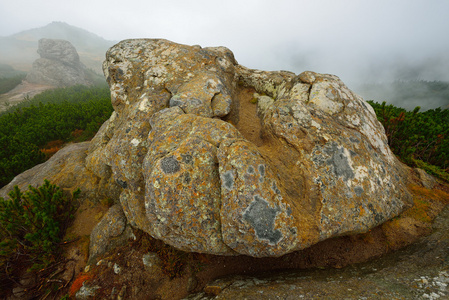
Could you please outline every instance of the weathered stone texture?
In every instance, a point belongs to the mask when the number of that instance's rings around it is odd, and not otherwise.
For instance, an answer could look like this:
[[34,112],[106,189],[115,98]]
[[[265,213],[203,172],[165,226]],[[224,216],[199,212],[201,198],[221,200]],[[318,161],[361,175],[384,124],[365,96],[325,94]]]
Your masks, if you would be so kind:
[[78,54],[74,46],[69,41],[63,40],[43,38],[39,40],[37,53],[40,55],[40,58],[33,62],[32,70],[27,75],[26,80],[32,83],[45,84],[60,87],[70,86],[80,84],[88,86],[89,82],[86,78],[85,70],[86,68],[81,62]]
[[93,229],[90,237],[89,256],[89,264],[95,263],[97,258],[111,249],[127,242],[133,235],[131,228],[127,224],[127,220],[120,205],[116,204],[110,208],[100,221]]
[[[231,52],[225,48],[204,48],[177,44],[164,40],[126,40],[108,50],[104,68],[110,86],[115,113],[98,135],[87,159],[89,168],[101,177],[107,177],[110,169],[114,179],[123,189],[120,200],[129,221],[153,236],[183,250],[220,254],[245,254],[253,256],[278,256],[307,247],[329,237],[364,232],[401,212],[409,200],[409,195],[398,173],[401,166],[387,146],[385,134],[372,109],[366,102],[347,88],[336,76],[305,72],[299,75],[288,72],[267,72],[247,69],[237,64]],[[232,123],[238,124],[240,116],[238,90],[253,87],[259,106],[254,122],[261,122],[263,145],[258,147],[248,140]]]
[[[337,76],[307,72],[297,75],[287,71],[271,72],[251,70],[237,64],[231,51],[223,47],[209,48],[182,45],[164,40],[137,39],[122,41],[107,51],[104,71],[111,89],[112,103],[115,111],[90,144],[84,165],[101,186],[120,186],[119,200],[129,224],[147,232],[154,237],[183,250],[224,255],[244,254],[257,257],[278,256],[308,247],[320,241],[331,237],[364,232],[399,214],[409,204],[410,196],[401,177],[403,167],[389,150],[383,128],[377,120],[373,110],[366,102],[347,88]],[[251,104],[241,95],[253,93],[257,104]],[[258,105],[253,114],[248,114],[248,105]],[[248,131],[245,124],[256,125]]]

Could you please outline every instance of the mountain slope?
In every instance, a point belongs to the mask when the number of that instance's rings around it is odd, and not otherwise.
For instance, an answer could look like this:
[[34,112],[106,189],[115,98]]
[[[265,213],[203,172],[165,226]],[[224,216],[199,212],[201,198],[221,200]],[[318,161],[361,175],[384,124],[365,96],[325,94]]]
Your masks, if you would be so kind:
[[106,40],[99,36],[88,31],[68,24],[63,22],[53,22],[43,27],[36,28],[20,32],[16,34],[6,37],[0,37],[0,63],[8,64],[19,70],[27,71],[31,69],[32,62],[40,56],[36,53],[38,40],[42,38],[61,39],[68,40],[74,45],[78,52],[81,60],[87,67],[93,69],[96,73],[101,73],[101,65],[108,48],[112,46],[115,42]]

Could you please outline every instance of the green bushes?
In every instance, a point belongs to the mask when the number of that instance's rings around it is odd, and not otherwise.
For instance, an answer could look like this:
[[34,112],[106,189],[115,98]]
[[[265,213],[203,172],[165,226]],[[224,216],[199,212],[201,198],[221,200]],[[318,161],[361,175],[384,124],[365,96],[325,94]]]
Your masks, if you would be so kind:
[[22,74],[24,75],[19,75],[9,78],[0,78],[0,94],[6,93],[13,89],[22,82],[23,79],[25,78],[26,74]]
[[23,194],[17,186],[9,193],[9,199],[0,198],[0,281],[3,285],[21,275],[24,269],[31,271],[44,269],[56,261],[60,252],[60,244],[76,207],[74,203],[80,193],[79,189],[72,194],[72,198],[66,197],[60,188],[45,180],[42,186],[35,188],[29,185],[29,190]]
[[404,162],[410,165],[423,168],[431,174],[447,179],[449,168],[449,110],[443,110],[439,108],[428,110],[424,112],[419,112],[420,108],[416,107],[413,111],[409,111],[384,103],[380,104],[372,101],[368,101],[375,110],[378,119],[384,127],[388,139],[389,145],[393,152]]
[[32,100],[26,101],[0,115],[0,164],[0,188],[10,182],[15,176],[37,164],[44,162],[49,156],[47,146],[51,141],[60,141],[64,142],[88,140],[93,137],[103,122],[109,118],[113,110],[111,105],[109,88],[105,85],[98,87],[77,86],[47,91],[34,97]]

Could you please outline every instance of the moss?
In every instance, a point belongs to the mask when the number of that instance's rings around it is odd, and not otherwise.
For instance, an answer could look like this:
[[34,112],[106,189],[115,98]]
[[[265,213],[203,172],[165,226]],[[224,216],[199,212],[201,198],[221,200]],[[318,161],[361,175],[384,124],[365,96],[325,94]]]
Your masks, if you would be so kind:
[[257,97],[253,97],[250,101],[250,103],[255,104],[259,103],[258,102],[258,98]]

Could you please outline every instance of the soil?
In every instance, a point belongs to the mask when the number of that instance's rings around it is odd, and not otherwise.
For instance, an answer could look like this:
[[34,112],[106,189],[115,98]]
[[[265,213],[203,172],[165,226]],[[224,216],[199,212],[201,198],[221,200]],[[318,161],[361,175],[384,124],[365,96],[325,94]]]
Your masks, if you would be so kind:
[[254,88],[240,88],[237,96],[239,100],[239,106],[238,110],[239,112],[239,116],[238,120],[234,125],[244,137],[255,145],[259,147],[263,145],[264,141],[262,138],[262,126],[261,121],[257,114],[257,102],[253,101],[255,90]]
[[0,95],[0,112],[4,111],[17,104],[23,101],[27,97],[31,98],[40,93],[46,90],[56,88],[53,86],[30,83],[24,80],[22,83],[17,86],[12,90],[7,93]]

